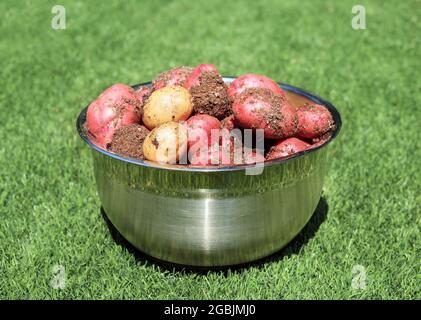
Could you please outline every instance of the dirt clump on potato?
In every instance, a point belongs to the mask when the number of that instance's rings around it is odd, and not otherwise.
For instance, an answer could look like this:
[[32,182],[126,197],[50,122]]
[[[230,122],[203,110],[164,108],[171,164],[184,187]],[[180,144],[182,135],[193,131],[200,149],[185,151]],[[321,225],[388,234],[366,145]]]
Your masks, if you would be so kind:
[[193,111],[197,114],[207,114],[215,117],[221,120],[232,114],[231,106],[232,102],[227,93],[227,87],[220,75],[214,72],[203,72],[199,78],[199,85],[192,86],[190,90],[193,101]]
[[236,124],[243,128],[260,129],[265,129],[265,138],[269,138],[276,139],[289,137],[294,135],[296,131],[298,122],[297,116],[295,110],[284,97],[275,93],[269,89],[265,88],[247,88],[235,101],[233,107]]
[[143,143],[146,137],[150,131],[145,127],[139,124],[133,124],[131,125],[124,126],[116,130],[113,136],[112,142],[110,144],[109,149],[110,151],[119,155],[136,159],[144,159],[143,150]]
[[89,106],[86,115],[86,121],[85,125],[91,137],[93,143],[102,148],[107,148],[112,139],[113,135],[117,129],[123,126],[138,123],[142,115],[142,101],[139,100],[133,88],[130,87],[124,84],[119,83],[113,85],[100,94]]

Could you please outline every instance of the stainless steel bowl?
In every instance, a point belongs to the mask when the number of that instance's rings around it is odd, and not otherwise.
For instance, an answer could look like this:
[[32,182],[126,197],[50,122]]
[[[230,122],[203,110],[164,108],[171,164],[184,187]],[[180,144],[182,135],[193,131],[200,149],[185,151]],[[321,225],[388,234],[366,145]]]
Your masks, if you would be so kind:
[[[258,175],[250,175],[245,172],[250,169],[251,165],[219,168],[192,168],[185,166],[169,165],[165,166],[146,161],[139,161],[122,157],[103,150],[90,142],[83,128],[86,116],[86,108],[81,112],[77,121],[77,128],[81,137],[92,150],[97,188],[102,205],[110,221],[127,240],[143,252],[158,259],[178,264],[194,266],[222,266],[240,264],[261,258],[279,250],[295,237],[309,220],[319,201],[328,162],[328,145],[338,134],[341,127],[341,119],[338,112],[332,104],[316,96],[298,88],[284,84],[279,84],[292,104],[296,106],[308,101],[312,101],[326,106],[332,114],[336,125],[336,130],[328,142],[314,149],[301,152],[287,159],[266,162],[262,173]],[[225,77],[227,84],[235,78]]]

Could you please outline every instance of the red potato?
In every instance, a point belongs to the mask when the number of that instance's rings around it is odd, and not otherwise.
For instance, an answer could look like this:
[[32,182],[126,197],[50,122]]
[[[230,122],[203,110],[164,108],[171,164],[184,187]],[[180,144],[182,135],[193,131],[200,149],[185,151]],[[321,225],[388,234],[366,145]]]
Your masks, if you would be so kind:
[[221,121],[221,128],[226,129],[229,131],[233,130],[235,127],[234,115],[231,115],[225,118]]
[[332,132],[327,132],[327,133],[317,138],[312,139],[310,147],[307,149],[312,149],[322,145],[328,141],[331,137],[332,136]]
[[310,147],[311,146],[307,143],[297,138],[288,138],[288,139],[280,141],[273,146],[271,148],[266,156],[266,160],[271,160],[289,156],[293,154],[298,152],[303,151]]
[[242,147],[237,147],[230,152],[231,163],[237,165],[249,164],[253,164],[260,163],[265,161],[265,158],[262,152],[256,151],[258,150],[240,146]]
[[235,143],[241,143],[241,140],[240,142],[237,136],[230,135],[235,128],[234,116],[230,115],[222,120],[221,122],[220,139],[220,144],[221,146],[226,145],[230,148],[232,149],[233,148]]
[[285,93],[283,91],[276,82],[269,78],[262,75],[256,74],[246,74],[237,78],[232,82],[228,88],[228,95],[233,98],[243,93],[246,89],[255,88],[263,88],[271,90],[273,93],[278,94],[285,97]]
[[[222,147],[226,152],[230,152],[233,153],[233,152],[238,150],[238,149],[242,150],[243,146],[243,135],[241,129],[235,128],[231,130],[225,129],[227,128],[223,128],[220,130],[219,143],[220,147]],[[241,161],[240,162],[237,152],[236,154],[236,159],[235,157],[236,162],[240,163]]]
[[166,86],[183,86],[188,76],[193,72],[193,67],[181,66],[179,67],[173,68],[169,70],[158,75],[156,79],[153,80],[152,84],[153,90],[157,90]]
[[214,72],[218,74],[219,74],[219,72],[215,66],[216,65],[210,64],[201,64],[194,68],[193,70],[189,75],[186,80],[184,84],[185,89],[190,89],[194,86],[196,86],[200,84],[199,79],[202,74],[202,73],[209,72]]
[[220,121],[216,118],[205,114],[199,114],[191,117],[186,121],[185,125],[188,131],[188,146],[190,149],[193,145],[197,148],[204,144],[208,146],[215,142],[212,138],[212,130],[214,136],[218,137],[217,143],[219,140],[219,133],[221,125]]
[[86,128],[92,137],[92,141],[98,146],[106,149],[111,142],[115,131],[122,126],[139,123],[142,115],[142,104],[136,95],[134,90],[130,87],[124,84],[115,84],[107,89],[94,101],[88,107],[86,118]]
[[145,102],[149,97],[151,93],[151,89],[149,87],[145,86],[141,86],[134,92],[137,98],[143,106],[143,105]]
[[[221,147],[222,150],[231,153],[235,146],[240,147],[242,146],[241,142],[235,134],[231,135],[232,131],[234,128],[233,117],[227,117],[225,122],[223,125],[217,118],[207,115],[195,115],[188,119],[185,123],[186,128],[188,129],[188,145],[190,154],[200,152],[201,149],[210,148],[214,149]],[[201,158],[203,159],[204,155],[202,153]],[[200,156],[197,154],[196,158]],[[225,144],[226,148],[223,147]],[[204,150],[206,154],[206,150]]]
[[190,153],[190,164],[197,166],[227,165],[234,165],[253,164],[260,163],[265,161],[265,157],[262,153],[252,149],[239,147],[235,149],[226,149],[220,146],[216,148],[212,147],[206,150],[204,149],[199,152]]
[[321,105],[315,104],[304,104],[297,109],[298,123],[297,133],[297,137],[308,139],[312,139],[320,137],[330,131],[335,127],[333,119],[331,114],[327,108]]
[[231,106],[232,102],[227,93],[227,86],[224,82],[223,79],[214,65],[208,64],[202,64],[197,66],[185,81],[184,87],[189,90],[192,97],[193,107],[193,114],[207,114],[215,117],[220,120],[223,119],[232,113]]
[[191,165],[196,166],[202,166],[223,165],[231,165],[233,164],[231,156],[229,152],[224,151],[220,146],[216,148],[208,148],[195,152],[189,153],[189,157]]
[[252,149],[244,148],[243,153],[243,164],[251,164],[260,163],[265,161],[265,158],[263,154],[262,153]]
[[268,89],[262,88],[256,88],[252,89],[247,89],[238,97],[234,101],[232,108],[234,115],[235,123],[240,127],[246,129],[264,129],[264,138],[275,139],[281,139],[293,136],[296,132],[297,128],[297,115],[295,109],[291,106],[287,100],[280,96],[275,94]]

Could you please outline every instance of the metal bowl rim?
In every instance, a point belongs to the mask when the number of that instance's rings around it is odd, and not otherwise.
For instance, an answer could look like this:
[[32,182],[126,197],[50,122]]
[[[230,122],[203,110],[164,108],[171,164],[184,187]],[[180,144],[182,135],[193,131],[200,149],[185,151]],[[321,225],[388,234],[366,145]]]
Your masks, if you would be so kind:
[[[97,146],[91,142],[84,129],[84,125],[86,118],[87,105],[80,113],[76,122],[76,127],[79,134],[83,141],[89,145],[93,149],[105,155],[113,158],[117,160],[141,166],[157,169],[190,172],[211,172],[234,171],[249,169],[256,167],[256,164],[251,164],[231,166],[215,167],[194,167],[183,165],[169,165],[155,164],[151,162],[146,162],[142,160],[138,160],[121,156],[110,152]],[[342,124],[340,113],[338,111],[335,106],[328,101],[303,89],[284,83],[278,82],[278,85],[284,90],[303,96],[316,103],[327,107],[331,113],[335,123],[336,127],[330,139],[321,145],[314,148],[296,153],[290,157],[270,160],[264,162],[264,167],[284,163],[301,157],[325,147],[337,137],[340,131]],[[150,86],[152,82],[146,82],[141,84],[131,85],[135,89],[141,86]],[[223,78],[225,82],[230,82],[232,81],[237,77],[229,76],[224,76]]]

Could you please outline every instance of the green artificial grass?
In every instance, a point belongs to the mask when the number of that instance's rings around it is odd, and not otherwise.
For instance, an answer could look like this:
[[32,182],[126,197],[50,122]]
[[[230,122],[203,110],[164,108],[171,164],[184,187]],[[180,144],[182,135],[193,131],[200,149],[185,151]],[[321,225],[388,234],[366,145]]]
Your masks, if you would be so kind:
[[[360,1],[367,9],[367,30],[354,30],[351,26],[353,1],[156,1],[114,1],[60,1],[66,9],[67,30],[51,29],[53,1],[0,1],[0,42],[0,299],[101,299],[105,298],[152,299],[254,299],[352,298],[420,299],[421,148],[420,15],[420,1]],[[318,94],[335,104],[341,112],[344,125],[340,136],[330,147],[330,170],[325,180],[322,204],[327,210],[312,233],[303,234],[283,251],[270,259],[243,269],[199,273],[167,269],[148,260],[138,258],[127,248],[114,241],[101,214],[93,175],[91,155],[76,133],[75,122],[78,113],[107,86],[119,82],[131,84],[147,81],[160,71],[179,65],[195,65],[199,63],[214,63],[224,75],[237,75],[248,72],[260,73]],[[51,285],[54,264],[65,267],[66,280],[64,289],[54,289]],[[352,288],[353,268],[357,265],[364,266],[366,274],[366,289]]]

